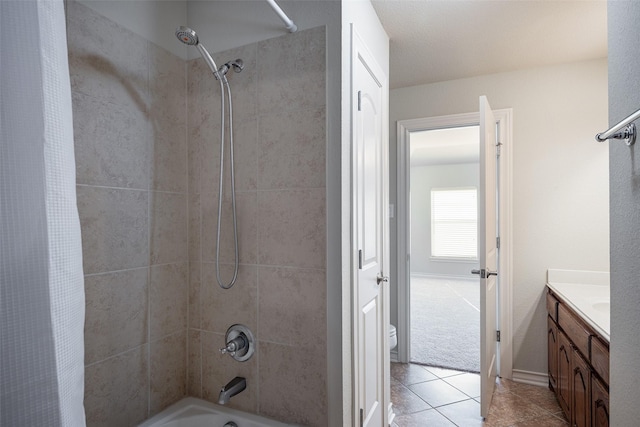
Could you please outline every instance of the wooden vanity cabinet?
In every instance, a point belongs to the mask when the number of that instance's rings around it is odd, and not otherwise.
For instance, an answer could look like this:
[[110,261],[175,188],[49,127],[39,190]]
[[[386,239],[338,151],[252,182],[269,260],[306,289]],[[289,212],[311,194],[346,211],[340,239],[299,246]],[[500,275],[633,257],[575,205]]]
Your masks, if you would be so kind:
[[573,420],[572,425],[578,427],[591,427],[591,371],[588,362],[586,362],[579,352],[574,348],[572,353],[571,362],[571,385],[572,391],[571,412]]
[[555,390],[557,386],[558,370],[558,329],[556,324],[552,318],[548,315],[547,319],[548,327],[548,364],[549,386],[552,390]]
[[608,388],[594,375],[592,375],[591,414],[592,412],[592,426],[597,427],[609,427],[609,397]]
[[548,331],[549,386],[556,394],[557,399],[572,427],[604,427],[609,425],[609,401],[608,392],[609,370],[609,343],[604,339],[575,313],[567,304],[549,290],[547,295]]
[[571,343],[563,332],[559,330],[558,339],[558,351],[557,355],[558,361],[558,373],[556,395],[560,405],[568,419],[570,419],[571,407],[571,360],[572,352]]

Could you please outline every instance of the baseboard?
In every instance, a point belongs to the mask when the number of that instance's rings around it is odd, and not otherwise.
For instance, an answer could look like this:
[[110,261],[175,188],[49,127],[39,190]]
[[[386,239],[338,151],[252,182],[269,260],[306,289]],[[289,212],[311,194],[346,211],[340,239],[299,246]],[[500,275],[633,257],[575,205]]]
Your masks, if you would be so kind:
[[515,382],[528,384],[537,386],[546,387],[549,385],[548,374],[541,373],[522,370],[513,369],[512,374],[512,380]]

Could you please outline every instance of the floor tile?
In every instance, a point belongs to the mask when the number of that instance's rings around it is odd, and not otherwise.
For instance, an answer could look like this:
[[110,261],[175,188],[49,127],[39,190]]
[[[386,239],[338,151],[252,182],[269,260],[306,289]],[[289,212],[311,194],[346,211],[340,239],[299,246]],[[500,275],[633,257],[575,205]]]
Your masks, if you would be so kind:
[[432,427],[455,427],[456,425],[432,408],[431,410],[422,411],[417,413],[406,415],[401,415],[396,417],[392,425],[394,427],[423,427],[427,426]]
[[471,398],[475,398],[480,396],[480,374],[465,373],[463,374],[444,378],[444,381],[466,394]]
[[497,378],[493,398],[488,417],[484,421],[480,416],[480,400],[479,396],[480,378],[478,374],[435,368],[414,364],[393,363],[391,367],[391,394],[395,416],[392,427],[403,427],[410,426],[421,427],[442,426],[473,427],[477,426],[488,427],[568,427],[569,423],[564,416],[553,392],[546,387],[542,387],[513,382],[507,379]]
[[457,389],[442,380],[435,380],[416,384],[409,386],[409,389],[415,393],[419,397],[432,406],[436,407],[469,399],[469,397]]
[[403,415],[423,411],[431,408],[431,406],[421,399],[398,381],[391,379],[391,399],[393,411],[397,415]]
[[549,415],[525,421],[519,422],[513,425],[513,427],[542,427],[540,426],[549,427],[564,427],[569,426],[569,423],[564,420],[553,415]]
[[511,426],[518,423],[549,415],[549,412],[541,408],[535,404],[523,398],[512,393],[506,393],[494,394],[487,419],[492,425],[500,425]]
[[561,409],[554,394],[548,388],[520,383],[511,382],[509,389],[512,393],[517,395],[531,402],[552,413],[556,413],[561,412]]
[[438,407],[436,410],[442,414],[458,426],[470,427],[483,426],[483,420],[480,414],[480,404],[476,401],[472,399]]
[[391,377],[397,380],[406,386],[413,384],[437,379],[436,376],[420,365],[407,363],[391,363]]
[[450,377],[451,376],[463,374],[465,372],[448,369],[442,368],[437,367],[425,366],[425,369],[437,376],[437,377],[442,378]]

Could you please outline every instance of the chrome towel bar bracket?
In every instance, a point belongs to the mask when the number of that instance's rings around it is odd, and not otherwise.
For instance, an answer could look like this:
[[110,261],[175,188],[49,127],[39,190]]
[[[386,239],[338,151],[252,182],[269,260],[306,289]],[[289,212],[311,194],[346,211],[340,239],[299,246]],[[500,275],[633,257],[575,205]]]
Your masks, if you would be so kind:
[[620,131],[613,134],[607,137],[603,137],[606,132],[602,133],[598,133],[596,136],[596,140],[599,142],[603,142],[609,139],[619,139],[624,140],[627,146],[631,146],[635,143],[636,135],[636,127],[634,123],[627,125]]
[[603,142],[611,138],[624,140],[627,146],[630,146],[634,144],[636,139],[636,126],[632,122],[640,118],[640,110],[638,110],[609,129],[607,131],[597,134],[595,138],[597,142]]

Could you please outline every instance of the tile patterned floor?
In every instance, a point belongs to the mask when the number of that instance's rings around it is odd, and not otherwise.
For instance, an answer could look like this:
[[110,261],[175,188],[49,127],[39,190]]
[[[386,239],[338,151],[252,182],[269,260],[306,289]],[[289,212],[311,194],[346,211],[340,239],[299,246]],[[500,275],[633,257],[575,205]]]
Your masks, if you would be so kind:
[[569,425],[552,392],[547,388],[517,383],[504,379],[498,379],[488,417],[484,421],[480,416],[480,376],[476,374],[413,364],[391,363],[391,398],[396,416],[391,427],[473,427],[477,426],[490,427],[563,427]]

